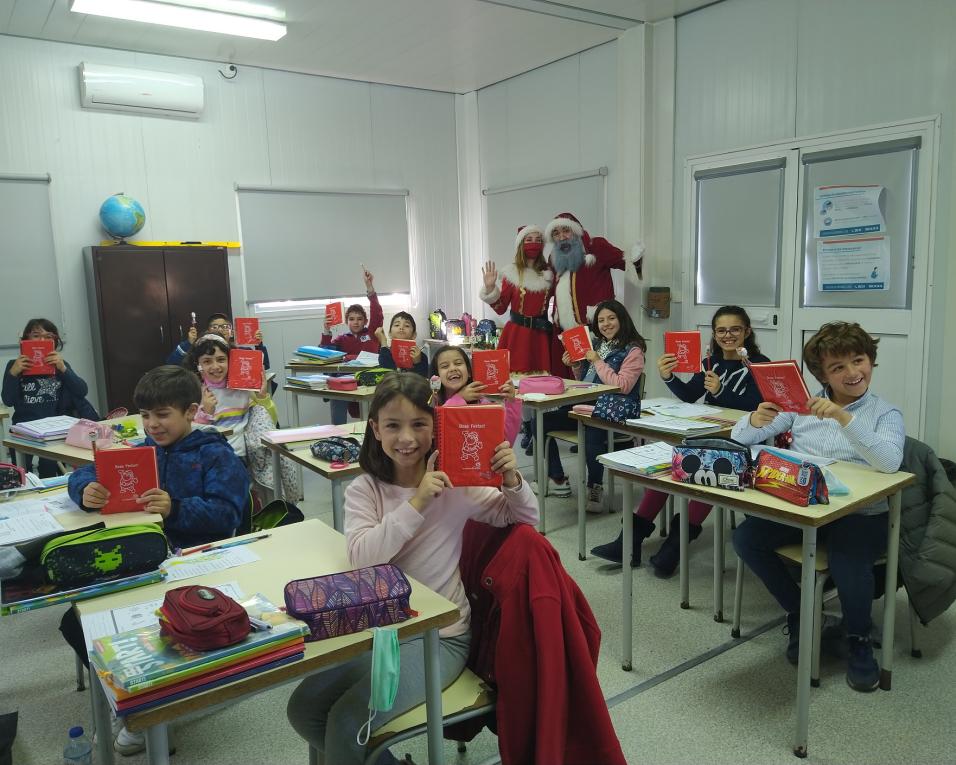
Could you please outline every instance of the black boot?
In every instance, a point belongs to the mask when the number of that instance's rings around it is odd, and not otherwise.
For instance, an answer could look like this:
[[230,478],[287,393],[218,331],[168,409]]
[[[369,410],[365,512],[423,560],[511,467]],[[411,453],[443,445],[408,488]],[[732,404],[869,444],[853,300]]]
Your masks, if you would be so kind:
[[[680,554],[679,547],[680,541],[680,514],[674,516],[668,536],[657,551],[650,559],[655,571],[655,575],[660,578],[669,578],[674,574],[678,566]],[[693,541],[701,535],[702,525],[689,524],[689,542]]]
[[[655,524],[639,516],[634,516],[633,531],[632,535],[633,543],[631,562],[631,568],[640,566],[641,558],[641,543],[654,532]],[[592,548],[591,554],[621,566],[623,557],[623,529],[614,541]]]

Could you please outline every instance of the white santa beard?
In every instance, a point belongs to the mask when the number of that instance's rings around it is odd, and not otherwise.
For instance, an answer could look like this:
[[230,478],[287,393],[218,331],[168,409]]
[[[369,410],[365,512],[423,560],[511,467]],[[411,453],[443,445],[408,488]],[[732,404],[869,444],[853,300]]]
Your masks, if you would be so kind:
[[555,303],[557,312],[556,317],[556,323],[560,328],[565,329],[575,326],[577,323],[573,306],[573,301],[571,291],[571,282],[572,272],[567,272],[560,275],[557,282],[555,292]]

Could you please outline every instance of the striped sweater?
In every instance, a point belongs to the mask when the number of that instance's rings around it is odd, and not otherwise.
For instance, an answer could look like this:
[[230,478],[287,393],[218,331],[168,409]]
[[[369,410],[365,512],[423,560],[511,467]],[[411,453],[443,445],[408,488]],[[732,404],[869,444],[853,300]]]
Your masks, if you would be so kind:
[[217,383],[204,379],[205,385],[210,389],[217,399],[217,404],[214,413],[210,416],[201,406],[195,418],[195,422],[202,424],[212,424],[219,428],[231,429],[233,433],[226,438],[238,457],[244,457],[246,453],[244,433],[252,403],[252,392],[244,390],[233,390],[225,387],[225,382]]

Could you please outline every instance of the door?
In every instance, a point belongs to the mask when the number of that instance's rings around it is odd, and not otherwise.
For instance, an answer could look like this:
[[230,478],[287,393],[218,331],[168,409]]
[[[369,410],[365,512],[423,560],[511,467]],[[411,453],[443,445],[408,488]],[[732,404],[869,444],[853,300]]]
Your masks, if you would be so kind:
[[222,248],[205,249],[186,247],[164,249],[166,286],[169,322],[171,333],[166,354],[187,335],[191,319],[191,313],[195,313],[200,333],[205,329],[207,318],[214,313],[224,313],[231,316],[231,304],[226,250]]

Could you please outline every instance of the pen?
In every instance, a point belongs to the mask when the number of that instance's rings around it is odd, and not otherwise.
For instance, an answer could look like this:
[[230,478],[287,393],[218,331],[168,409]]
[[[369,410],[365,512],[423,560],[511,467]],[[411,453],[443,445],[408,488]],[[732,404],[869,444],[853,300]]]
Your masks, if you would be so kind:
[[210,543],[186,550],[181,552],[183,556],[191,554],[213,550],[225,549],[252,543],[271,536],[271,534],[265,534],[259,536],[221,543]]

